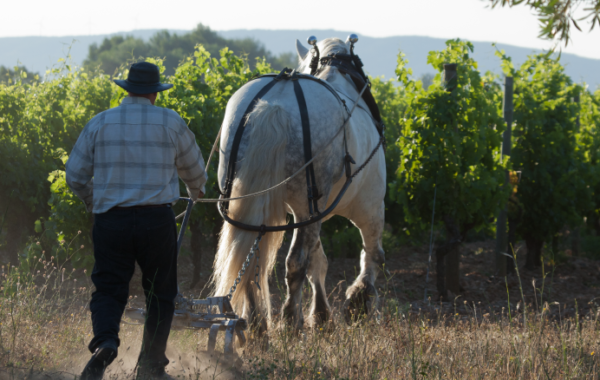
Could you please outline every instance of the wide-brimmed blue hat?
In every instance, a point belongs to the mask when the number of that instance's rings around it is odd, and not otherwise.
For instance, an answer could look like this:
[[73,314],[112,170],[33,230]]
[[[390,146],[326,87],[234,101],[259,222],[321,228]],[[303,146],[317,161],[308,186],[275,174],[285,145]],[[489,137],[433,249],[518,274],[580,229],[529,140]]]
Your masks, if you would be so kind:
[[132,65],[129,71],[128,78],[125,80],[114,80],[115,83],[127,91],[136,94],[150,94],[156,92],[160,92],[172,88],[173,84],[166,84],[160,83],[160,74],[158,66],[155,65],[148,62],[139,62]]

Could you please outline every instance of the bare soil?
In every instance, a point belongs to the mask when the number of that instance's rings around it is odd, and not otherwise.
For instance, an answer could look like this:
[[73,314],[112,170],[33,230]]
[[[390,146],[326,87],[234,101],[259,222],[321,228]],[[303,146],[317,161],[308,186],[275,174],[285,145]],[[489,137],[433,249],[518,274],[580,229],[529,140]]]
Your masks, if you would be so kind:
[[[588,312],[592,301],[600,297],[600,261],[579,257],[570,257],[563,263],[552,265],[546,264],[543,272],[541,267],[533,271],[524,269],[525,259],[525,247],[522,241],[516,247],[519,274],[509,274],[506,278],[494,276],[495,261],[494,240],[462,244],[460,248],[460,283],[463,290],[460,294],[450,294],[451,302],[440,302],[436,287],[435,254],[428,271],[429,246],[401,247],[395,251],[386,253],[386,273],[380,273],[376,285],[380,295],[388,299],[396,299],[400,307],[411,307],[415,311],[421,308],[422,312],[473,314],[473,306],[484,314],[490,312],[497,313],[508,312],[509,306],[512,313],[521,311],[523,298],[526,304],[541,309],[545,302],[558,302],[562,306],[552,309],[554,318],[572,317],[576,315],[585,316]],[[331,305],[335,308],[341,306],[346,288],[353,282],[360,270],[360,260],[356,258],[329,258],[326,287]],[[202,281],[193,289],[189,289],[193,268],[189,254],[189,241],[185,241],[179,263],[179,281],[182,293],[205,298],[209,292],[207,282],[211,273],[214,253],[204,251],[202,259]],[[277,314],[285,294],[285,259],[289,246],[289,239],[279,251],[275,272],[270,281],[274,314]],[[141,274],[138,270],[131,285],[131,293],[139,296],[143,294],[140,284]],[[305,302],[311,297],[310,287],[306,284],[304,295]],[[141,302],[143,296],[137,298]]]

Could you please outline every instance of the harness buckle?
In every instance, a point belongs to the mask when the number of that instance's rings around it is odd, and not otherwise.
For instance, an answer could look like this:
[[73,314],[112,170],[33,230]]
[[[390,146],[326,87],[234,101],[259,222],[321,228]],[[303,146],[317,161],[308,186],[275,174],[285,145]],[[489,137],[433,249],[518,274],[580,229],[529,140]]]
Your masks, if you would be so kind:
[[307,186],[308,194],[308,199],[312,201],[319,200],[322,196],[322,194],[319,194],[318,188],[316,185],[312,185],[308,187]]
[[[289,75],[295,71],[295,69],[291,69],[286,67],[274,78],[274,81],[279,81],[282,79],[284,79],[284,77]],[[285,79],[287,79],[286,77]]]

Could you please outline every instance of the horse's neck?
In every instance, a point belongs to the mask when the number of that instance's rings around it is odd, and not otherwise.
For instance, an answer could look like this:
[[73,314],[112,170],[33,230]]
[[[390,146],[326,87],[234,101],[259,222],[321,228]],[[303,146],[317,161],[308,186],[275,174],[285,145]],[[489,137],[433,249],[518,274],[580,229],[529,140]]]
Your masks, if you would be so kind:
[[349,96],[353,98],[358,95],[358,91],[352,81],[343,74],[339,72],[339,70],[335,68],[330,68],[319,77],[324,80],[329,84],[336,90],[343,93],[344,95]]

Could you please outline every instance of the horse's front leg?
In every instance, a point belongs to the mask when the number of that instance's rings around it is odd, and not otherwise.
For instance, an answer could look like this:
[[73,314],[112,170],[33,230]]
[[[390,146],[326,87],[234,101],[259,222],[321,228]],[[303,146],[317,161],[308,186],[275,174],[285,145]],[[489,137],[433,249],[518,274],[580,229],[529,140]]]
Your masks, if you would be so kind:
[[[316,244],[320,245],[319,234],[321,222],[317,222],[301,229],[295,229],[290,250],[286,259],[286,275],[287,297],[283,307],[283,315],[287,324],[298,330],[302,328],[304,323],[304,319],[302,309],[302,287],[309,268],[309,262],[310,252],[315,249]],[[295,220],[300,220],[296,216]]]

